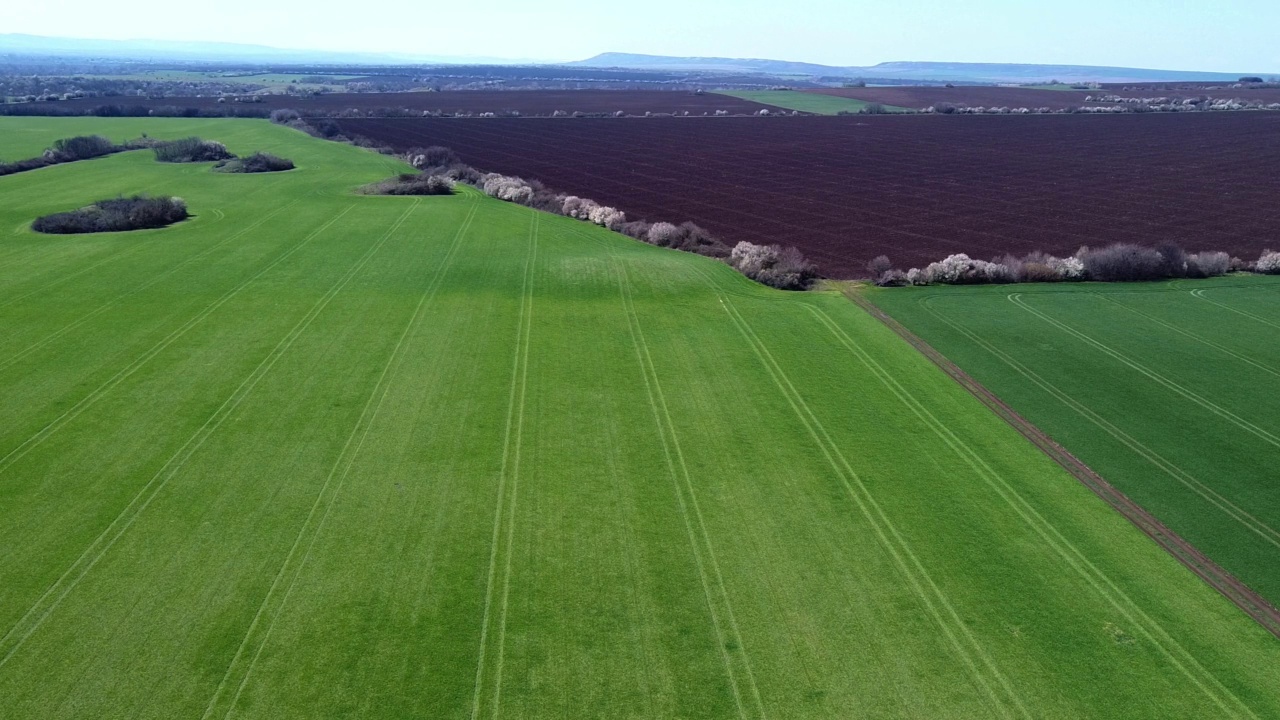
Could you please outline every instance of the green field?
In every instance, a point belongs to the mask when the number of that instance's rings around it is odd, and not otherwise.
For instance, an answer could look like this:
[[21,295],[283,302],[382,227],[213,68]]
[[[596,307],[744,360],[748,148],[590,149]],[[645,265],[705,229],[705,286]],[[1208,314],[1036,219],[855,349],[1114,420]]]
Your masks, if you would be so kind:
[[[13,718],[694,717],[1278,717],[1280,643],[1161,550],[883,326],[835,292],[788,294],[759,287],[713,260],[644,245],[589,225],[468,194],[427,199],[354,196],[351,189],[405,168],[390,159],[255,120],[97,119],[106,136],[210,137],[241,153],[259,149],[294,159],[300,169],[275,176],[224,175],[130,153],[0,178],[0,653],[0,709]],[[141,190],[185,197],[196,218],[164,230],[93,236],[35,236],[26,227],[35,216]],[[0,129],[53,139],[84,131],[80,121],[3,118]]]
[[[866,108],[870,103],[861,100],[820,94],[786,90],[773,90],[769,91],[718,91],[719,94],[756,102],[786,109],[825,115],[835,115],[842,111],[856,113]],[[887,112],[903,112],[907,109],[895,106],[883,105]]]
[[1234,276],[1215,280],[1136,285],[1042,286],[912,290],[874,293],[874,300],[1168,525],[1275,604],[1280,604],[1280,496],[1273,487],[1280,461],[1280,292],[1280,277]]

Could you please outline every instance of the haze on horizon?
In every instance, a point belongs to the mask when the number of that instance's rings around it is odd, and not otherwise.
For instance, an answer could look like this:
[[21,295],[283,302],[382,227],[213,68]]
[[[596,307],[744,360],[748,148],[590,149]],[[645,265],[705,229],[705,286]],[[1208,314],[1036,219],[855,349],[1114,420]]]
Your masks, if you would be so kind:
[[0,32],[94,39],[249,43],[291,49],[449,56],[476,56],[553,61],[579,60],[607,51],[664,55],[763,58],[848,66],[872,65],[892,60],[1092,65],[1228,72],[1280,72],[1280,43],[1275,43],[1275,28],[1280,27],[1280,4],[1266,0],[1131,0],[1125,3],[1091,0],[1053,4],[1020,0],[972,0],[961,9],[946,0],[901,0],[893,4],[863,0],[800,0],[786,4],[756,0],[649,0],[643,3],[601,3],[590,0],[546,0],[536,3],[494,0],[480,4],[432,4],[395,0],[375,4],[360,18],[349,11],[334,13],[302,0],[223,0],[215,12],[183,17],[172,3],[150,0],[105,4],[89,0],[12,4],[0,16]]

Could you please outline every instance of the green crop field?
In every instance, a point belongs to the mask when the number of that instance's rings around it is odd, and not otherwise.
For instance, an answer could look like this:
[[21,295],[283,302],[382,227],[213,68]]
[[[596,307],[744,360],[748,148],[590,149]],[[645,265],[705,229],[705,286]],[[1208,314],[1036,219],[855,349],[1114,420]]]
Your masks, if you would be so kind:
[[874,293],[875,301],[1172,528],[1272,602],[1280,605],[1280,497],[1274,488],[1280,454],[1280,278],[1235,276],[1213,280],[1134,285],[1045,286],[937,289]]
[[[849,98],[787,90],[770,90],[768,91],[719,91],[720,94],[792,110],[825,115],[835,115],[842,111],[856,113],[866,108],[870,103],[860,100]],[[886,112],[904,112],[906,108],[884,105]]]
[[[214,174],[204,165],[163,165],[140,151],[0,178],[0,667],[0,709],[13,718],[573,717],[698,718],[1278,717],[1280,643],[1148,539],[872,317],[835,292],[788,294],[759,287],[716,261],[645,245],[609,232],[477,195],[423,198],[353,196],[351,188],[405,169],[392,159],[251,120],[98,119],[95,130],[113,138],[201,136],[294,159],[297,171],[264,176]],[[27,227],[35,216],[138,190],[185,197],[196,217],[168,229],[116,235],[36,236]],[[0,129],[51,140],[85,130],[80,121],[2,119]]]

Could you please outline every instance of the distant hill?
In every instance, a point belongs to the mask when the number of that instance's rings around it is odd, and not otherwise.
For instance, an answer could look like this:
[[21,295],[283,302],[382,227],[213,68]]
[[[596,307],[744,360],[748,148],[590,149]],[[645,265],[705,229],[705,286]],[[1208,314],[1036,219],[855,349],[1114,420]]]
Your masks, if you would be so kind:
[[1233,81],[1244,75],[1257,73],[1224,73],[1074,65],[1008,64],[928,62],[886,62],[871,66],[835,66],[764,59],[740,59],[709,57],[680,57],[619,53],[605,53],[589,59],[567,64],[572,66],[727,72],[749,72],[770,74],[905,80],[924,80],[997,83],[1031,83],[1058,80],[1065,82],[1090,81],[1102,82]]

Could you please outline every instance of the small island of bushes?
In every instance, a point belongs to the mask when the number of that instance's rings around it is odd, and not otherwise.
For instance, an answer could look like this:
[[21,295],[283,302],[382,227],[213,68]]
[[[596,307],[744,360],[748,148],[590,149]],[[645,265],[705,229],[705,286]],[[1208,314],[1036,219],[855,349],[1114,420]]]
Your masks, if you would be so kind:
[[256,173],[279,172],[295,169],[294,163],[290,160],[269,154],[259,152],[243,158],[233,158],[220,161],[213,167],[214,171],[226,173]]
[[440,195],[452,195],[454,192],[455,180],[439,174],[411,173],[405,173],[380,182],[364,186],[359,192],[369,195],[425,196]]
[[78,210],[44,216],[34,221],[32,228],[37,232],[49,234],[71,234],[125,231],[162,228],[187,219],[189,215],[186,204],[182,199],[173,197],[152,197],[137,195],[132,197],[104,200]]
[[214,170],[218,172],[231,173],[253,173],[280,172],[294,169],[295,165],[290,160],[265,153],[258,152],[242,159],[232,153],[221,143],[202,139],[198,137],[189,137],[183,139],[160,143],[154,146],[155,157],[159,162],[176,163],[190,163],[215,162]]

